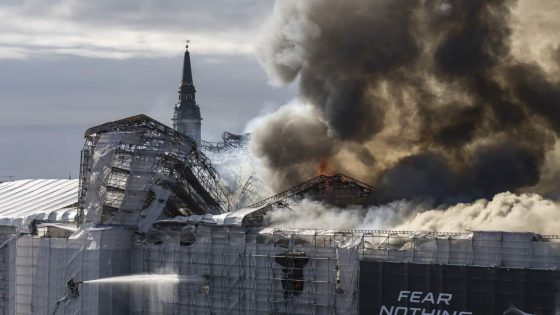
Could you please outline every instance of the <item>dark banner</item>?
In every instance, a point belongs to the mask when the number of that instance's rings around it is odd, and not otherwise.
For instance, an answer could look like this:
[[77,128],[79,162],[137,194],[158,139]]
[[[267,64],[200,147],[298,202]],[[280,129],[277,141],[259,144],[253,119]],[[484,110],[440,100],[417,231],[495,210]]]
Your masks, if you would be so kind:
[[541,314],[546,315],[557,314],[560,310],[557,285],[559,272],[554,270],[542,270],[440,265],[360,261],[359,310],[361,315],[453,315],[516,314]]

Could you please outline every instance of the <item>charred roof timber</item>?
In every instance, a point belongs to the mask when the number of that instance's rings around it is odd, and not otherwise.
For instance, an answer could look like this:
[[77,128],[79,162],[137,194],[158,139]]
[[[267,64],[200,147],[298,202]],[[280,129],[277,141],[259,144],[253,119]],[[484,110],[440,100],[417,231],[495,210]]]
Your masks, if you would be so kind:
[[375,189],[374,187],[347,176],[341,174],[337,174],[332,176],[321,175],[287,190],[276,195],[249,206],[252,208],[261,207],[278,203],[282,203],[291,200],[298,201],[304,198],[321,201],[339,207],[345,207],[351,205],[365,205],[368,201],[372,193]]
[[312,200],[320,201],[341,208],[345,208],[351,205],[364,206],[368,203],[373,195],[375,188],[371,186],[349,177],[341,174],[337,174],[332,176],[321,175],[285,191],[256,203],[248,207],[248,212],[242,216],[242,221],[241,225],[247,227],[263,227],[265,215],[273,211],[280,209],[289,208],[306,198]]
[[202,141],[201,149],[207,152],[218,154],[235,150],[247,150],[250,137],[250,134],[248,133],[242,135],[236,134],[231,133],[226,131],[222,135],[222,140],[217,142]]

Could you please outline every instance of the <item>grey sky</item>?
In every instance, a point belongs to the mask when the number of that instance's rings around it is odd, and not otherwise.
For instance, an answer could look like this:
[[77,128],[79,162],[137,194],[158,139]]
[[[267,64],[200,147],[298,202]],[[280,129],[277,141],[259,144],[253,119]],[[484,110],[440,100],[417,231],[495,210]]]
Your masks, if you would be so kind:
[[246,122],[260,113],[277,107],[293,98],[296,93],[294,87],[274,88],[268,85],[268,79],[252,52],[260,28],[272,8],[272,2],[255,0],[187,1],[180,0],[152,1],[83,1],[5,0],[0,3],[0,77],[0,176],[14,175],[18,178],[66,178],[70,172],[77,176],[83,131],[90,126],[140,113],[144,113],[169,125],[173,106],[176,101],[185,38],[192,39],[191,54],[198,101],[203,115],[203,137],[211,140],[218,139],[223,130],[242,132]]

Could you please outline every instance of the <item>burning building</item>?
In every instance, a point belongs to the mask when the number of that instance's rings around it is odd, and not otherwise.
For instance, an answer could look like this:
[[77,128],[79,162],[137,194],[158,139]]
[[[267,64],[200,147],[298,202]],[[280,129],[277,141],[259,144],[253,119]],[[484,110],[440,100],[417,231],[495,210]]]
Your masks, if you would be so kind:
[[[500,314],[513,308],[534,314],[556,314],[560,304],[557,286],[560,248],[557,237],[530,233],[483,232],[454,233],[270,228],[264,219],[269,212],[288,210],[303,199],[321,200],[340,207],[365,205],[376,192],[373,187],[342,175],[321,176],[245,208],[231,211],[219,177],[193,140],[148,117],[140,115],[94,127],[86,130],[80,180],[7,182],[0,184],[1,223],[0,300],[3,314],[200,314],[414,314]],[[179,280],[130,285],[95,280],[101,278],[143,274],[170,275]]]
[[[524,232],[478,231],[449,232],[346,228],[302,229],[293,219],[290,226],[276,226],[270,218],[282,213],[295,218],[312,202],[328,207],[345,216],[367,211],[373,202],[393,202],[404,198],[429,197],[439,203],[468,201],[506,191],[532,191],[551,162],[546,163],[558,133],[558,86],[553,67],[521,59],[512,52],[511,1],[460,0],[456,1],[291,1],[276,6],[269,39],[260,53],[266,68],[284,83],[299,79],[302,104],[297,108],[283,108],[265,118],[252,136],[225,133],[221,142],[207,143],[200,138],[201,117],[195,94],[189,51],[185,53],[181,85],[171,128],[142,114],[93,127],[86,131],[79,180],[21,181],[0,183],[0,308],[3,314],[373,314],[385,315],[556,314],[560,313],[560,240],[555,234]],[[270,177],[259,176],[260,166],[246,159],[249,145],[264,162]],[[264,180],[281,193],[263,195]],[[404,213],[422,218],[425,213]],[[328,49],[335,41],[338,49]]]

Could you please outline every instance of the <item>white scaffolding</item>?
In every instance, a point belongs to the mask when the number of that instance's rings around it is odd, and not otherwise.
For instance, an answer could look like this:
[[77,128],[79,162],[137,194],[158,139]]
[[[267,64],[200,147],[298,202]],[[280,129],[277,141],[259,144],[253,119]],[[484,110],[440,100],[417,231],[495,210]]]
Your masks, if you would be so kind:
[[120,311],[128,310],[128,300],[122,301],[122,297],[111,298],[111,291],[115,288],[105,288],[101,290],[95,286],[85,286],[81,288],[79,298],[70,299],[57,304],[66,294],[66,283],[71,278],[77,281],[95,279],[129,273],[130,259],[131,231],[122,229],[97,229],[82,232],[69,239],[63,238],[43,238],[31,236],[24,236],[18,239],[13,246],[15,248],[12,259],[14,274],[10,281],[13,288],[14,306],[7,314],[78,314],[120,314]]
[[0,313],[5,314],[12,314],[14,311],[14,300],[15,270],[15,246],[14,244],[18,237],[15,227],[0,226]]
[[[195,313],[202,314],[350,314],[355,307],[358,269],[356,248],[344,248],[337,246],[335,238],[313,233],[305,235],[306,241],[281,231],[269,230],[255,230],[235,227],[212,227],[200,225],[194,231],[190,225],[187,230],[164,232],[155,237],[148,237],[135,248],[132,270],[138,273],[177,273],[202,277],[208,281],[206,285],[183,283],[164,299],[157,301],[149,301],[153,294],[145,292],[132,308],[137,313],[145,314],[142,310],[151,309],[148,313],[173,314]],[[280,265],[279,260],[283,260],[286,265]],[[184,235],[191,234],[191,238]]]
[[[360,261],[366,261],[504,268],[554,270],[560,266],[560,242],[556,236],[545,236],[529,233],[483,232],[461,233],[432,233],[389,231],[326,231],[316,230],[255,228],[201,224],[181,223],[143,234],[116,227],[81,230],[70,238],[54,237],[21,236],[2,250],[0,269],[0,295],[3,314],[51,314],[56,309],[58,314],[345,314],[357,314],[358,308]],[[79,296],[62,303],[57,309],[56,302],[66,294],[66,282],[70,279],[87,280],[131,274],[177,274],[187,281],[176,283],[150,284],[146,286],[131,286],[83,284]],[[13,232],[0,234],[0,239],[16,236]]]

